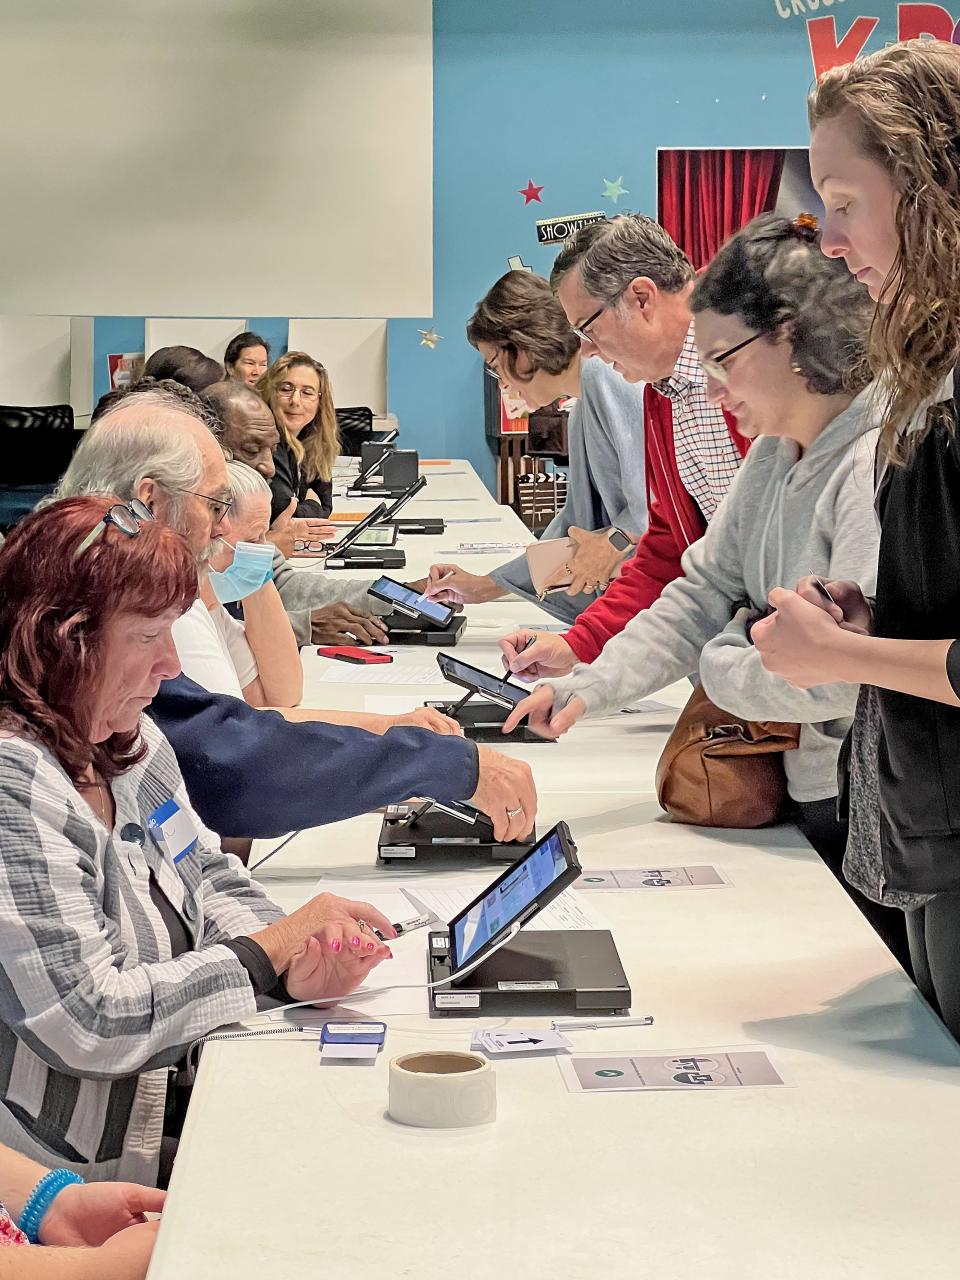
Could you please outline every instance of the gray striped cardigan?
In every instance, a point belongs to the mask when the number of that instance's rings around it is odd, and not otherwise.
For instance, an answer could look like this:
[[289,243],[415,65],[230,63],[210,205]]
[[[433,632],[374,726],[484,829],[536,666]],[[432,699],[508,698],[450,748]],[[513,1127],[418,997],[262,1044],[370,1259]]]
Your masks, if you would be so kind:
[[[220,1025],[253,1015],[257,1004],[248,971],[224,941],[254,932],[283,915],[234,857],[221,852],[218,839],[193,813],[173,751],[155,724],[144,716],[141,729],[149,750],[145,760],[111,783],[117,813],[114,832],[109,834],[51,755],[29,739],[0,735],[0,1140],[44,1163],[72,1168],[88,1179],[156,1180],[169,1066],[181,1060],[187,1045]],[[174,865],[148,831],[149,815],[170,797],[191,814],[200,838],[196,849]],[[196,949],[172,959],[169,934],[148,892],[150,870],[180,916]]]

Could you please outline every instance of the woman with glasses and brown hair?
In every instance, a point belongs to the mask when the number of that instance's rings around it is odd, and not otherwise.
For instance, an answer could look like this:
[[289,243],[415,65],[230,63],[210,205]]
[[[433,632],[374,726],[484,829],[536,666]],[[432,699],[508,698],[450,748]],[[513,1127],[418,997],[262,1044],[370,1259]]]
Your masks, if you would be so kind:
[[339,451],[339,438],[330,378],[322,364],[306,353],[294,351],[280,356],[257,385],[257,389],[271,408],[281,433],[281,441],[274,453],[275,474],[270,482],[273,495],[271,522],[288,510],[292,497],[298,501],[292,515],[297,518],[327,518],[332,510],[332,483],[333,463]]
[[197,597],[196,557],[184,540],[140,503],[120,504],[110,498],[76,497],[56,502],[20,522],[0,550],[0,1142],[43,1164],[55,1163],[90,1180],[157,1181],[164,1135],[175,1142],[188,1091],[179,1069],[190,1043],[226,1023],[254,1015],[260,995],[316,1000],[351,992],[389,951],[366,922],[393,938],[391,925],[372,908],[321,894],[286,918],[202,822],[190,802],[171,746],[144,712],[163,681],[180,672],[171,627]]
[[[755,441],[704,536],[682,556],[683,575],[611,640],[592,664],[577,664],[569,678],[539,685],[505,723],[511,728],[525,717],[542,736],[559,737],[586,714],[609,713],[696,670],[712,704],[744,720],[800,723],[799,748],[783,756],[792,817],[838,877],[847,833],[836,817],[837,757],[856,705],[857,685],[838,681],[799,691],[766,672],[751,641],[752,625],[766,612],[768,592],[812,573],[836,579],[835,567],[857,565],[860,582],[874,582],[879,539],[873,509],[873,457],[880,418],[879,400],[862,362],[873,306],[867,293],[840,265],[822,256],[814,218],[785,219],[763,214],[726,243],[697,283],[691,299],[698,350],[708,378],[707,395],[737,419],[738,429]],[[861,899],[858,903],[892,944],[900,941],[896,914]]]

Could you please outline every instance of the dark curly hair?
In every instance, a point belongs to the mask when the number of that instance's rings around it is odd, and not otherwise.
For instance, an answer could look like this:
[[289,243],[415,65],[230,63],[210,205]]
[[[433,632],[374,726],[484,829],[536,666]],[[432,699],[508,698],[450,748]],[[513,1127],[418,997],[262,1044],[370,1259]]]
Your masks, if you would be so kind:
[[108,413],[121,404],[141,401],[165,405],[171,409],[187,413],[205,425],[219,441],[224,433],[224,421],[215,406],[195,393],[182,383],[169,379],[156,379],[152,377],[144,377],[131,386],[111,390],[100,397],[91,417],[91,426]]
[[[475,348],[481,340],[497,347],[503,354],[504,369],[517,381],[528,381],[538,370],[556,375],[564,372],[570,365],[579,350],[580,343],[547,281],[531,272],[511,270],[497,280],[477,306],[467,325],[466,334],[468,340]],[[526,354],[531,366],[530,374],[518,375],[515,361],[520,352]]]
[[811,392],[827,395],[861,391],[872,378],[866,362],[866,345],[875,306],[864,286],[855,281],[841,260],[826,258],[820,250],[819,234],[804,216],[795,221],[763,213],[728,240],[698,280],[690,301],[693,314],[709,309],[723,315],[738,315],[751,330],[770,336],[782,330],[790,344],[794,362]]

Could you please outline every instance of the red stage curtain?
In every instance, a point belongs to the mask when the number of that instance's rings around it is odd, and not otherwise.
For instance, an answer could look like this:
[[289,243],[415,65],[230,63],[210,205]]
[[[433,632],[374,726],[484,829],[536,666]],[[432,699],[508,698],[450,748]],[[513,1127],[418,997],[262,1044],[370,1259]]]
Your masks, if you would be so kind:
[[659,183],[659,221],[688,256],[697,270],[706,266],[727,238],[760,213],[772,209],[776,201],[784,162],[784,150],[661,150],[658,157]]

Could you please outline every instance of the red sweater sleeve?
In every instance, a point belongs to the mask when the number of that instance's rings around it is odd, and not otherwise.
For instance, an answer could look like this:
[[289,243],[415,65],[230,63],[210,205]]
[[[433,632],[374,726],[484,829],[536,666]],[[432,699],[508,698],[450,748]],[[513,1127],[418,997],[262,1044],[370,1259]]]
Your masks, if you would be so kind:
[[680,575],[680,560],[685,548],[678,545],[674,531],[664,518],[660,501],[651,495],[648,505],[648,527],[639,542],[635,554],[625,562],[619,576],[611,582],[602,596],[581,613],[573,627],[563,636],[581,662],[592,662],[597,658],[607,641],[622,630],[635,615],[650,606],[659,596],[666,585]]

